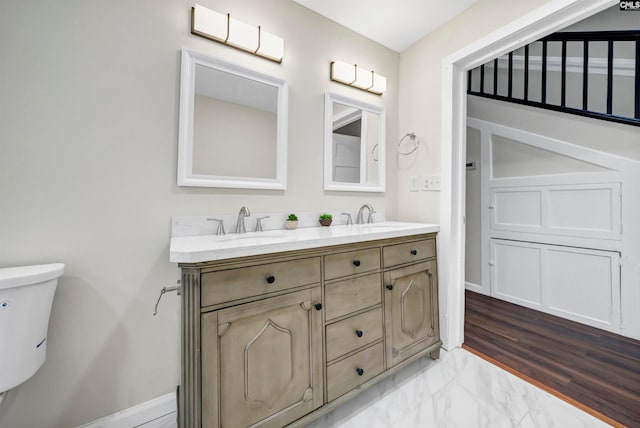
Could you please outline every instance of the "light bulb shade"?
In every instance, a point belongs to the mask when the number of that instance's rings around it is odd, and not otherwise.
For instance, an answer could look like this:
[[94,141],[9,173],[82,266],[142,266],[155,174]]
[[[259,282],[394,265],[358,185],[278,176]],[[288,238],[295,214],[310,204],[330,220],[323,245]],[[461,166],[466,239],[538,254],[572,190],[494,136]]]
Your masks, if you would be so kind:
[[386,77],[382,76],[371,71],[342,61],[332,61],[330,69],[330,79],[337,82],[376,94],[381,95],[386,89]]
[[233,18],[230,18],[229,23],[229,36],[227,43],[234,46],[248,51],[255,52],[258,48],[258,28],[242,22]]
[[219,41],[224,43],[227,36],[227,16],[212,10],[206,8],[197,4],[193,6],[192,15],[192,32],[205,37]]
[[353,83],[356,79],[356,69],[355,65],[346,63],[341,61],[335,61],[331,63],[331,74],[330,78],[335,81],[349,85]]
[[259,47],[256,53],[269,59],[279,62],[282,60],[284,51],[284,43],[283,39],[261,29],[260,30],[260,36]]
[[378,74],[374,74],[374,79],[373,86],[367,90],[374,93],[380,95],[386,91],[387,83],[387,79],[383,76]]
[[358,67],[356,67],[356,80],[352,85],[358,88],[367,90],[373,86],[373,76],[371,71]]
[[283,39],[256,26],[250,25],[238,20],[209,9],[195,3],[192,10],[192,33],[199,36],[222,43],[276,62],[281,63],[284,51],[284,43]]

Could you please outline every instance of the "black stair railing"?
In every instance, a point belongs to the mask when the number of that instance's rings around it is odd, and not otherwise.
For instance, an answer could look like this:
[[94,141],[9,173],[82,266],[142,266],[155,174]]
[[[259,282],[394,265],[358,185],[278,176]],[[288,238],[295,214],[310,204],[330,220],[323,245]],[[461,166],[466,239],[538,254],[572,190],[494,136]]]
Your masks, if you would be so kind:
[[[506,95],[498,93],[499,79],[499,63],[498,58],[493,60],[493,86],[492,91],[487,92],[485,85],[485,64],[468,72],[468,94],[493,99],[557,111],[604,120],[640,126],[640,30],[628,31],[566,32],[554,33],[538,41],[542,44],[540,83],[540,101],[530,100],[530,45],[524,46],[523,73],[524,86],[521,98],[513,95],[514,73],[514,56],[512,51],[507,55],[507,91]],[[614,47],[616,42],[634,42],[635,46],[634,89],[634,111],[633,118],[614,114]],[[589,69],[590,47],[591,42],[606,42],[607,58],[606,87],[606,112],[589,110]],[[583,77],[582,88],[582,104],[581,108],[567,106],[567,42],[582,42],[582,73]],[[561,42],[560,99],[559,105],[547,102],[548,58],[548,42]],[[474,76],[480,77],[479,90],[472,90]]]

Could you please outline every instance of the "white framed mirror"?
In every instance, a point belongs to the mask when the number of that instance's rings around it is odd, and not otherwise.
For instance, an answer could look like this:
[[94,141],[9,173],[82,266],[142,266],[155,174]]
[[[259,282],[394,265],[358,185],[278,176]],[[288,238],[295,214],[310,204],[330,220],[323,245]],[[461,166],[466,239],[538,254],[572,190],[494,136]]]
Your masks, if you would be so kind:
[[383,108],[365,103],[333,93],[326,93],[325,98],[324,164],[324,190],[371,192],[385,192],[385,113]]
[[177,185],[182,186],[286,190],[288,108],[288,87],[286,81],[192,51],[182,49]]

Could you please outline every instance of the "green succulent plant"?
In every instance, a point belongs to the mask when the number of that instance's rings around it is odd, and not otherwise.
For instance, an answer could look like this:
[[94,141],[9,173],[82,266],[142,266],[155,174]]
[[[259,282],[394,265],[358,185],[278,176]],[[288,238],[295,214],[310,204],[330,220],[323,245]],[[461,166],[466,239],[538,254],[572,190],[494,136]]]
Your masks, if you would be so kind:
[[298,221],[298,217],[296,215],[292,213],[293,214],[289,214],[289,217],[288,215],[287,221]]
[[319,217],[320,220],[332,220],[332,216],[331,214],[323,213],[325,214],[321,214]]

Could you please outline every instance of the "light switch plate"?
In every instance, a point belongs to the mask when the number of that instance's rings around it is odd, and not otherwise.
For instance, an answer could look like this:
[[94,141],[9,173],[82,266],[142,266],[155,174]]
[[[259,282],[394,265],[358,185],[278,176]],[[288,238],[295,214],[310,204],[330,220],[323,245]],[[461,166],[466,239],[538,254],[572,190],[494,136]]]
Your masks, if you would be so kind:
[[420,181],[420,177],[416,176],[411,176],[409,179],[409,191],[412,192],[418,192],[420,189],[419,185]]

